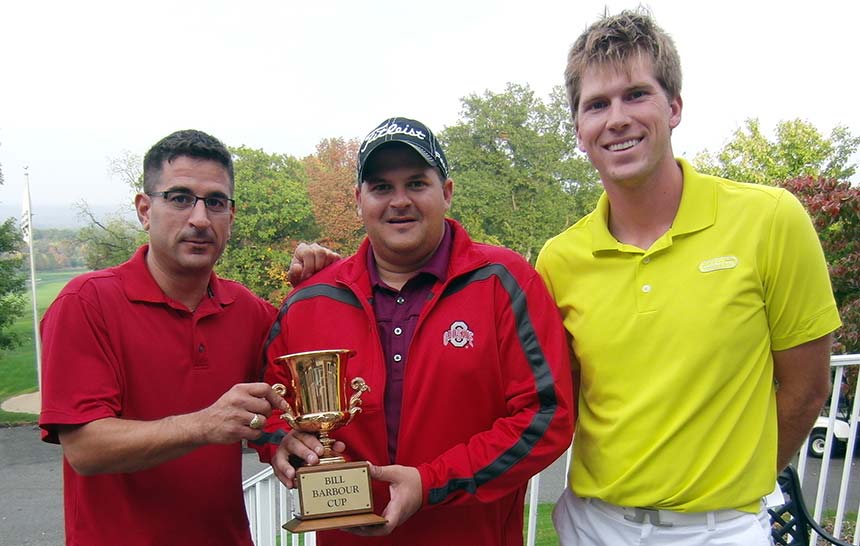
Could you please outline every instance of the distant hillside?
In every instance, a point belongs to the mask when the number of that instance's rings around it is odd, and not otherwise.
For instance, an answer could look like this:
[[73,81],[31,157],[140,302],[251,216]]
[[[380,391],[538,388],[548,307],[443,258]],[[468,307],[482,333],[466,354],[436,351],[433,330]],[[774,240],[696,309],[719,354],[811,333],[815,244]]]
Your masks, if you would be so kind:
[[[35,228],[79,228],[84,226],[86,222],[78,216],[78,209],[74,206],[48,205],[33,208],[33,224]],[[120,214],[134,221],[135,215],[130,206],[123,209],[122,206],[94,205],[91,210],[100,218],[110,214]],[[9,216],[20,220],[21,209],[17,206],[0,202],[0,222],[5,221]]]

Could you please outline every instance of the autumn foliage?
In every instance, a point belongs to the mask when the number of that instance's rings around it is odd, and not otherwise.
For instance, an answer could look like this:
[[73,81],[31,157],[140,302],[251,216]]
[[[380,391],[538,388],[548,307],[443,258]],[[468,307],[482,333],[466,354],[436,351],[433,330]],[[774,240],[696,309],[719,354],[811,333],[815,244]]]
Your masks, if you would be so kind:
[[849,182],[820,177],[799,177],[780,183],[800,199],[810,214],[820,238],[829,267],[834,293],[844,326],[836,332],[836,345],[833,352],[860,353],[860,189]]
[[356,166],[359,143],[358,139],[329,138],[318,143],[316,154],[306,157],[303,161],[306,170],[308,182],[308,194],[321,236],[318,242],[345,255],[354,253],[363,238],[363,230],[361,220],[356,211],[354,192],[356,177]]

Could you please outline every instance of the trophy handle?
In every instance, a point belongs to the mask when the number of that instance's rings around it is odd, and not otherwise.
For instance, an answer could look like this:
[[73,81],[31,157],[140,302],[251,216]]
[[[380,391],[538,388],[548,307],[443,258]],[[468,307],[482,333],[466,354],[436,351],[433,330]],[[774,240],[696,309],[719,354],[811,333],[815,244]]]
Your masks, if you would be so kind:
[[350,423],[356,414],[362,412],[361,403],[362,405],[361,395],[365,392],[371,389],[361,377],[356,377],[351,382],[351,386],[355,392],[351,395],[349,402],[349,407],[348,411],[349,415],[349,420],[344,425]]
[[[285,400],[286,402],[286,408],[280,418],[284,420],[293,428],[297,428],[297,421],[295,415],[289,402]],[[286,395],[286,388],[282,383],[277,383],[272,386],[272,390],[277,394],[283,397]]]

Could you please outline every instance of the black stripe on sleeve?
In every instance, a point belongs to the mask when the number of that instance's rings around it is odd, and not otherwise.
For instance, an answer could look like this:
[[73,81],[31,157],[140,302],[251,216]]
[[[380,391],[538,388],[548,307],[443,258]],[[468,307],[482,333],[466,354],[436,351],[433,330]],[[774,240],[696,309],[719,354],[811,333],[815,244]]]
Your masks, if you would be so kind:
[[281,321],[291,305],[301,301],[317,297],[326,297],[357,308],[361,308],[360,302],[353,292],[347,289],[324,284],[318,284],[294,291],[287,298],[281,306],[276,319],[269,331],[262,350],[263,365],[260,373],[261,381],[265,375],[265,371],[268,364],[267,359],[267,352],[270,345],[279,334],[281,330]]
[[497,277],[509,295],[518,337],[535,379],[537,393],[540,403],[540,407],[529,425],[516,442],[488,465],[477,471],[472,477],[453,479],[443,486],[429,490],[429,504],[437,504],[442,502],[451,494],[459,490],[474,494],[480,486],[502,475],[523,458],[528,455],[547,430],[557,409],[557,404],[552,373],[539,342],[533,323],[528,312],[525,292],[507,268],[499,264],[490,264],[454,280],[440,297],[448,297],[462,290],[472,283]]

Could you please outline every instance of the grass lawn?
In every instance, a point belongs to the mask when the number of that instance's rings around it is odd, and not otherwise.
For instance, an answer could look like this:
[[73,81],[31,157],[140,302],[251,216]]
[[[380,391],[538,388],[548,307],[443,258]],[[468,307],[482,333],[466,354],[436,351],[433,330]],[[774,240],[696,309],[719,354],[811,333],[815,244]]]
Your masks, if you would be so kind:
[[[26,313],[11,325],[10,329],[21,336],[22,344],[15,349],[0,351],[0,401],[19,394],[37,391],[37,384],[32,309],[30,298],[30,286],[28,281],[26,294],[27,298]],[[71,278],[85,271],[83,269],[44,272],[37,272],[36,299],[40,318],[61,289]],[[36,422],[37,418],[35,414],[5,412],[0,409],[0,424],[15,424]]]
[[[554,505],[554,503],[542,503],[538,505],[535,546],[559,546],[558,538],[554,528],[551,516]],[[524,517],[524,538],[527,538],[528,522],[528,506],[526,506]]]
[[[848,542],[853,542],[854,538],[854,530],[856,526],[858,514],[856,512],[852,513],[849,512],[845,514],[840,535],[841,539]],[[821,522],[822,526],[827,530],[832,533],[834,529],[834,524],[836,512],[835,510],[825,510]]]

